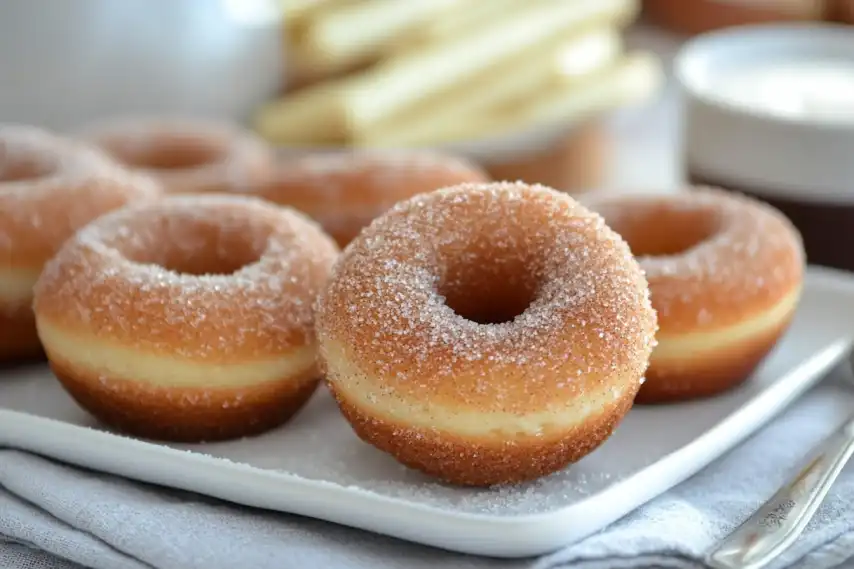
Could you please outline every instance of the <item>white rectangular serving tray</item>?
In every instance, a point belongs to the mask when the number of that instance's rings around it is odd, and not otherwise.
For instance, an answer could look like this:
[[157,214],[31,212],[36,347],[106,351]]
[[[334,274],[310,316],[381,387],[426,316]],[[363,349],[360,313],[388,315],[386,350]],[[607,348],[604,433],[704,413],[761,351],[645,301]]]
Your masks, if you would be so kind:
[[148,482],[200,493],[241,504],[309,516],[450,550],[499,557],[540,555],[583,539],[692,475],[751,434],[821,378],[846,355],[854,327],[854,277],[838,271],[810,268],[798,313],[790,330],[750,381],[741,388],[709,400],[678,405],[634,408],[611,438],[596,451],[565,471],[532,483],[494,489],[462,489],[439,484],[405,468],[356,438],[323,388],[290,424],[257,438],[205,445],[163,445],[122,437],[103,429],[67,397],[45,366],[0,370],[0,444],[33,451],[67,462]]

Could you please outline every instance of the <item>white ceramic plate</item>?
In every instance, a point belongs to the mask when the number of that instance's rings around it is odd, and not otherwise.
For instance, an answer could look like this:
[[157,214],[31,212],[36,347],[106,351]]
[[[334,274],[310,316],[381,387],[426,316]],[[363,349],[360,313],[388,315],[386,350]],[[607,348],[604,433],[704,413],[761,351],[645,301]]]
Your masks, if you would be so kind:
[[140,480],[196,492],[247,505],[306,515],[430,545],[469,553],[506,557],[537,555],[568,545],[604,527],[693,474],[748,436],[821,378],[847,353],[849,332],[854,331],[854,278],[836,271],[810,269],[801,306],[789,332],[753,378],[740,389],[707,401],[670,406],[634,408],[610,440],[575,466],[537,482],[506,488],[481,490],[453,488],[432,481],[395,463],[391,458],[360,442],[353,434],[323,389],[288,426],[256,438],[218,444],[165,446],[122,437],[104,430],[69,399],[44,367],[0,371],[0,415],[0,444],[23,448],[72,463]]

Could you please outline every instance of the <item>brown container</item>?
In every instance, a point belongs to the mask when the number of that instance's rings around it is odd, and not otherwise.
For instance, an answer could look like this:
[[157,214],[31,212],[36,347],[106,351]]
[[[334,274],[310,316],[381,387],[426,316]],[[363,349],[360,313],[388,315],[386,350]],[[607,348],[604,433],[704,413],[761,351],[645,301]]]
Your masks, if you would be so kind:
[[827,0],[644,0],[643,13],[651,22],[676,32],[692,35],[723,28],[740,25],[776,22],[815,21],[824,19],[827,9]]
[[829,4],[828,17],[831,20],[848,24],[854,24],[854,0],[828,0]]
[[[808,68],[822,69],[821,61],[854,61],[854,34],[847,26],[817,24],[809,26],[758,26],[713,33],[689,42],[676,58],[676,76],[683,92],[684,108],[684,170],[689,181],[741,191],[774,205],[789,217],[802,234],[809,263],[854,271],[854,250],[849,246],[854,240],[854,96],[834,101],[847,107],[846,115],[822,116],[787,106],[775,111],[769,106],[756,106],[723,91],[734,76],[729,72],[742,66],[746,52],[753,62],[747,72],[752,77],[762,76],[763,59],[766,70],[782,61],[812,60]],[[792,90],[778,83],[774,92],[792,95],[797,86],[818,82],[817,77],[791,76]],[[854,64],[841,70],[849,88],[854,92],[854,68]],[[818,100],[815,108],[827,113],[829,102]],[[740,83],[741,87],[758,91],[755,85]],[[820,87],[814,96],[824,97]],[[838,87],[824,91],[839,91]]]

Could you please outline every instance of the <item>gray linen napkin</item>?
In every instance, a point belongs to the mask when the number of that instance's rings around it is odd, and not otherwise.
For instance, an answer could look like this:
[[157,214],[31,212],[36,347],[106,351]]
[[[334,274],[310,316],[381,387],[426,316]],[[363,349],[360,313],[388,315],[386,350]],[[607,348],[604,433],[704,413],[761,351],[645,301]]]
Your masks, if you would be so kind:
[[[229,569],[236,568],[271,569],[333,568],[356,569],[473,569],[480,568],[547,569],[569,567],[581,569],[700,568],[703,552],[753,511],[784,482],[811,447],[828,435],[854,407],[854,385],[839,380],[840,370],[764,430],[696,476],[599,533],[567,549],[539,559],[498,561],[454,554],[309,519],[243,508],[187,493],[170,491],[76,468],[16,450],[0,449],[0,569]],[[808,530],[777,567],[816,569],[838,567],[854,555],[854,470],[848,468]]]

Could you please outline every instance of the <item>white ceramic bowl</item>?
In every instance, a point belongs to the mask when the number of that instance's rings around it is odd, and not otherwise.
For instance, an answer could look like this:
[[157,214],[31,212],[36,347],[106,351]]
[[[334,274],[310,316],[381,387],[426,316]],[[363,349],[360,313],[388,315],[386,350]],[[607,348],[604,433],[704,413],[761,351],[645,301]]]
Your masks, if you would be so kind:
[[[854,270],[854,256],[845,245],[854,238],[854,97],[845,96],[849,89],[854,89],[854,32],[850,27],[830,24],[799,25],[766,25],[739,27],[703,35],[685,44],[675,59],[675,76],[682,96],[683,153],[682,164],[688,181],[725,187],[757,196],[782,210],[802,232],[810,262]],[[760,82],[776,73],[777,83]],[[828,112],[838,103],[839,115]],[[819,82],[827,86],[815,90]],[[830,74],[835,81],[825,82]]]

